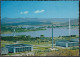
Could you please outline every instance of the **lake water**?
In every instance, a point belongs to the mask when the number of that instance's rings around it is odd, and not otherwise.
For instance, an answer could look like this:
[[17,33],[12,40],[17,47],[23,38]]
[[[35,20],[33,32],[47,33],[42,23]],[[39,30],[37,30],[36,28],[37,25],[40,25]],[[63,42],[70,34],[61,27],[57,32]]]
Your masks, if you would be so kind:
[[[26,36],[30,35],[32,37],[39,37],[40,35],[44,35],[46,37],[51,37],[52,35],[52,29],[51,28],[47,28],[47,30],[34,31],[26,32],[21,32],[17,33],[13,34],[15,33],[7,34],[1,34],[1,36],[8,36],[21,35],[26,35]],[[56,37],[61,36],[65,36],[69,35],[69,29],[65,28],[54,28],[53,31],[53,36]],[[70,32],[71,35],[79,35],[79,29],[71,29]]]

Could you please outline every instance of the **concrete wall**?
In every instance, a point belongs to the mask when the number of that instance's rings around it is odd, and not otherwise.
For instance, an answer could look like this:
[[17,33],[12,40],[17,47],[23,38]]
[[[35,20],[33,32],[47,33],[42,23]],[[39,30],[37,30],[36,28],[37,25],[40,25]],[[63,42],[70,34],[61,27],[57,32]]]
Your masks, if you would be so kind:
[[13,48],[8,48],[8,52],[13,53],[14,52]]
[[66,43],[64,42],[56,42],[56,46],[59,46],[66,47]]
[[8,54],[8,49],[6,48],[1,48],[1,54]]
[[77,42],[62,42],[56,41],[56,46],[67,47],[79,46],[79,43]]
[[24,46],[18,46],[20,47],[16,46],[18,47],[7,45],[4,47],[8,48],[8,51],[13,53],[18,52],[31,51],[33,50],[33,46],[26,46],[28,45]]
[[15,50],[13,51],[17,52],[21,52],[28,51],[32,51],[32,47],[23,47],[21,48],[15,48]]
[[32,47],[17,47],[19,48],[14,48],[13,51],[13,53],[18,52],[30,51],[34,50],[33,49]]
[[75,46],[79,46],[79,43],[78,42],[74,42],[72,43],[68,43],[69,48],[70,47]]

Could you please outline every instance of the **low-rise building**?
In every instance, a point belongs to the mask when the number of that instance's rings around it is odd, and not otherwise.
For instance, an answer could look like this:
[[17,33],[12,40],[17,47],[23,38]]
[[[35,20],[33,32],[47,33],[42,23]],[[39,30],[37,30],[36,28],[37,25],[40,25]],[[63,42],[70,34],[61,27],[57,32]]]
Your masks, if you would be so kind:
[[8,52],[12,53],[21,52],[28,51],[32,51],[33,50],[33,46],[32,45],[24,44],[12,44],[10,45],[5,45],[6,48],[8,48]]
[[8,48],[1,48],[1,54],[3,55],[4,54],[8,54]]
[[70,47],[79,46],[79,38],[75,38],[77,39],[67,40],[60,40],[56,41],[56,46],[66,47]]

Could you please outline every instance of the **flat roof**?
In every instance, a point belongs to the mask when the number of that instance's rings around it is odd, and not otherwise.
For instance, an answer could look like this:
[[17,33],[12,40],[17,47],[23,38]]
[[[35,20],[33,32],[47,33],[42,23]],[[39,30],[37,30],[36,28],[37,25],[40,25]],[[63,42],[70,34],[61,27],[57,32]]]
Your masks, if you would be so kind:
[[5,46],[9,47],[20,47],[27,46],[31,46],[33,45],[25,44],[12,44],[8,45]]
[[66,40],[62,39],[64,40],[57,40],[57,42],[79,42],[79,38],[74,38],[76,39]]

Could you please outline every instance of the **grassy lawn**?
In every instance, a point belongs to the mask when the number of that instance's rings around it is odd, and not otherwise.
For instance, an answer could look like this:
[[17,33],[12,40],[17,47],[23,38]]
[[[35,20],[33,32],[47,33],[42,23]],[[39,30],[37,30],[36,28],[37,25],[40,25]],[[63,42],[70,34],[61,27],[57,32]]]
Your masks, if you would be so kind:
[[27,44],[36,45],[41,45],[50,44],[52,42],[39,42],[39,43],[36,41],[19,41],[19,43]]
[[[75,56],[75,55],[78,56],[79,52],[78,51],[79,51],[79,49],[75,49],[74,51],[73,49],[67,49],[67,48],[64,49],[60,47],[54,47],[58,49],[58,51],[52,50],[52,51],[49,48],[51,48],[52,46],[50,45],[50,42],[44,42],[44,43],[40,43],[39,45],[38,43],[32,41],[32,42],[29,42],[29,41],[21,41],[19,43],[23,43],[23,44],[32,44],[32,45],[35,45],[33,47],[36,47],[36,48],[33,48],[33,51],[30,51],[35,53],[35,56],[58,56],[58,55],[60,56],[63,55],[64,57],[65,55],[68,56],[69,55],[72,56],[72,55]],[[1,41],[2,44],[2,46],[5,46],[5,44],[15,44],[15,42],[12,42],[12,41]],[[26,53],[28,53],[28,52],[9,53],[7,55],[11,56],[11,55],[17,55],[17,54],[20,54],[21,55],[22,53],[26,54]],[[74,52],[75,54],[73,54]],[[49,45],[50,45],[50,46]],[[72,48],[72,47],[71,47]],[[37,49],[37,50],[36,50]],[[76,52],[76,53],[75,52]]]
[[[35,54],[35,56],[78,56],[79,54],[79,46],[73,47],[65,48],[54,46],[57,50],[58,49],[57,51],[53,50],[50,50],[51,47],[52,49],[52,43],[51,45],[52,42],[51,41],[45,42],[40,42],[40,39],[39,42],[37,40],[33,41],[15,41],[17,42],[11,41],[5,41],[1,40],[1,47],[5,47],[5,45],[10,44],[20,44],[18,43],[24,44],[28,44],[33,45],[33,51],[29,51],[32,52],[36,53]],[[25,52],[12,53],[8,53],[7,55],[11,55],[9,56],[18,54],[21,55],[23,53],[25,54],[29,52],[27,51]],[[55,40],[65,39],[65,37],[54,37],[54,41]],[[73,39],[78,37],[80,36],[75,36],[77,37],[71,37],[71,39]]]
[[1,40],[1,47],[5,47],[5,45],[10,44],[15,44],[15,42],[11,41],[5,41]]

